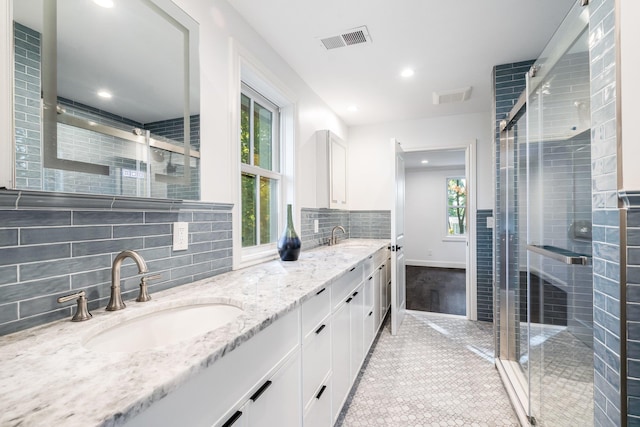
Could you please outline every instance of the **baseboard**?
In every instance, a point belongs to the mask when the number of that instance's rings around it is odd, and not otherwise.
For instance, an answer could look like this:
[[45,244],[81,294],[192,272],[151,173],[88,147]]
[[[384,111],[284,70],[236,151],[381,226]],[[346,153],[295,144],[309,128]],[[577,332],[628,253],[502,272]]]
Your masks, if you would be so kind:
[[434,267],[439,268],[465,269],[466,269],[466,263],[453,262],[443,261],[430,261],[418,260],[406,259],[406,266]]

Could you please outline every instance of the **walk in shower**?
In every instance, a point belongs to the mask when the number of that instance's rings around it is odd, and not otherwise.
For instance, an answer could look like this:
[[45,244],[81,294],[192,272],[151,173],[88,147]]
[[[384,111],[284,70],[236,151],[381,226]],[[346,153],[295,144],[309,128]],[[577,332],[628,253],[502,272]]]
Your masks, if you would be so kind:
[[500,166],[496,242],[496,363],[521,419],[538,426],[593,426],[593,289],[591,259],[591,194],[590,91],[588,37],[588,8],[577,3],[570,12],[540,57],[528,72],[525,91],[501,126],[499,154]]

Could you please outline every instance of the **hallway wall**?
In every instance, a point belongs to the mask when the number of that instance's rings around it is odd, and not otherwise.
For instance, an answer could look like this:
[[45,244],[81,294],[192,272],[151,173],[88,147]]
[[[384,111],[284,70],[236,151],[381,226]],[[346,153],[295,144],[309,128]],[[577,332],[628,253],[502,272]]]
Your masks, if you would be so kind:
[[466,268],[465,240],[461,239],[457,240],[447,239],[446,222],[446,179],[465,175],[464,167],[441,169],[406,169],[405,187],[405,255],[407,265],[452,268]]

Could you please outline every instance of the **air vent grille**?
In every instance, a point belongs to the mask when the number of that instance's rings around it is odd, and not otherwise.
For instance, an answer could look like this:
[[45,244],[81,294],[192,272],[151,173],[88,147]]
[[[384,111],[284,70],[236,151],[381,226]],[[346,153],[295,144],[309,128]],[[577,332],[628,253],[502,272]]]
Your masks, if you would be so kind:
[[341,35],[347,45],[352,45],[362,43],[366,43],[367,39],[363,31],[359,30],[359,31],[352,32]]
[[435,105],[464,102],[470,98],[472,87],[464,88],[446,91],[433,92],[433,104]]
[[333,36],[335,37],[330,37],[322,39],[321,40],[326,49],[333,49],[341,47],[345,47],[346,45],[341,36]]
[[366,26],[360,27],[344,31],[337,35],[333,35],[319,38],[323,46],[328,50],[359,44],[368,43],[372,41]]

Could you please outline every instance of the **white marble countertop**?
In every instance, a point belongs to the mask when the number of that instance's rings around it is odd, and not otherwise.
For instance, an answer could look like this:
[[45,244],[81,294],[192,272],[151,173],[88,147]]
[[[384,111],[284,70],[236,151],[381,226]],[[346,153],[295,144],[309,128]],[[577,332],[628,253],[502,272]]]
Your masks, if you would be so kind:
[[[333,247],[321,247],[302,252],[298,261],[292,262],[273,261],[234,271],[179,287],[152,294],[152,300],[145,303],[127,302],[127,309],[107,313],[103,308],[92,311],[93,319],[85,322],[71,322],[67,319],[0,337],[0,426],[43,426],[47,425],[82,426],[117,426],[139,413],[206,367],[292,309],[322,287],[330,283],[370,255],[388,244],[388,240],[351,239]],[[232,303],[245,309],[238,320],[204,335],[169,346],[132,353],[102,353],[86,349],[82,343],[96,333],[116,323],[167,307],[210,302]]]

